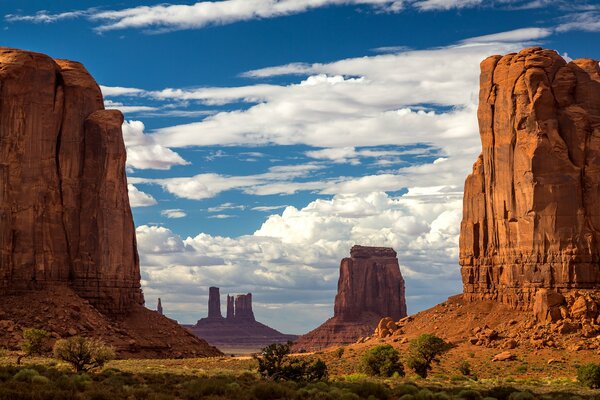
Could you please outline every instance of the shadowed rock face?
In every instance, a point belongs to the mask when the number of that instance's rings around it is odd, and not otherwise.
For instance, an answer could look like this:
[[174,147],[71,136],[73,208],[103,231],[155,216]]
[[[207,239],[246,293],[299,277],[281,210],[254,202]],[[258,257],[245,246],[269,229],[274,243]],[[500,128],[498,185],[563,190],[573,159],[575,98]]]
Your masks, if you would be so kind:
[[209,290],[208,313],[208,318],[222,318],[220,303],[220,295],[218,287],[210,287]]
[[595,289],[600,283],[600,133],[600,72],[597,60],[580,59],[568,63],[554,51],[530,47],[516,54],[489,57],[481,63],[480,93],[478,115],[483,150],[465,183],[464,203],[460,239],[460,260],[465,297],[472,300],[487,299],[497,300],[519,308],[532,308],[537,289],[543,288],[562,293],[576,289]]
[[99,86],[80,63],[52,59],[45,55],[4,48],[0,48],[0,295],[55,285],[68,285],[106,314],[123,314],[134,304],[143,304],[134,226],[129,204],[125,171],[126,154],[121,131],[123,116],[119,111],[105,111]]
[[252,307],[252,296],[251,292],[246,294],[238,295],[235,298],[235,306],[234,319],[242,319],[255,320],[255,319]]
[[342,259],[340,270],[340,276],[338,282],[338,292],[335,299],[334,315],[348,321],[358,319],[362,313],[369,312],[383,316],[388,316],[396,320],[406,315],[405,292],[404,281],[399,268],[396,252],[390,248],[358,246],[353,246],[351,250],[351,257]]
[[353,246],[351,250],[351,257],[342,259],[340,267],[340,276],[338,282],[338,292],[335,299],[334,316],[316,329],[300,337],[294,346],[294,350],[316,350],[337,345],[343,345],[353,343],[359,338],[370,335],[383,317],[390,317],[396,320],[406,316],[407,312],[405,300],[405,288],[395,251],[390,248],[359,246]]

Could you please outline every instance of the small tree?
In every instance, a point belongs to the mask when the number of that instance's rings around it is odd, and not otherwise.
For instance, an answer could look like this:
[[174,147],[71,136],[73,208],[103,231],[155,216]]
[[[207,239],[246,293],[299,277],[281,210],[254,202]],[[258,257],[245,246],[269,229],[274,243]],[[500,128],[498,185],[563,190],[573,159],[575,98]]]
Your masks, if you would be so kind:
[[389,377],[396,373],[398,373],[401,377],[405,375],[403,366],[399,359],[399,352],[390,345],[381,345],[370,349],[363,355],[362,364],[364,372],[373,376],[384,376]]
[[416,372],[421,378],[426,378],[429,370],[431,370],[433,362],[439,363],[439,356],[449,350],[451,346],[442,339],[432,334],[423,334],[409,343],[409,356],[407,362],[408,366]]
[[600,364],[589,363],[578,367],[577,372],[577,380],[582,384],[590,388],[595,389],[600,388]]
[[320,358],[311,364],[298,358],[289,357],[292,343],[288,342],[287,344],[272,344],[262,349],[260,355],[254,357],[258,363],[258,371],[263,377],[275,380],[312,381],[327,379],[328,373],[326,364]]
[[23,340],[21,343],[21,350],[24,352],[17,357],[17,364],[20,364],[22,358],[31,356],[36,355],[42,355],[46,350],[46,344],[48,337],[48,332],[42,329],[30,328],[24,328],[23,331]]
[[96,339],[88,339],[79,336],[75,336],[67,339],[58,340],[54,346],[54,353],[55,357],[72,365],[78,373],[89,371],[96,368],[101,368],[107,362],[115,357],[115,353],[113,348]]

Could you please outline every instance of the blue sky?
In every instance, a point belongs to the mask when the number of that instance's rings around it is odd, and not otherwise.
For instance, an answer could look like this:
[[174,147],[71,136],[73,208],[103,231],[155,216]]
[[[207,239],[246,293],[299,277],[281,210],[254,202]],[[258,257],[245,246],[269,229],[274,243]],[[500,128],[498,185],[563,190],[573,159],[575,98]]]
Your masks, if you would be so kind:
[[207,287],[220,285],[222,294],[253,292],[257,319],[285,332],[302,333],[317,326],[332,314],[339,262],[354,243],[395,247],[407,285],[409,313],[420,311],[461,290],[457,248],[463,182],[480,149],[476,117],[479,61],[492,54],[503,54],[536,44],[556,50],[566,58],[600,58],[600,4],[596,1],[506,0],[228,0],[217,2],[91,1],[6,0],[1,3],[3,44],[82,62],[101,85],[107,107],[122,109],[127,120],[123,128],[129,156],[128,176],[141,257],[144,290],[149,308],[161,297],[166,314],[188,324],[206,315]]

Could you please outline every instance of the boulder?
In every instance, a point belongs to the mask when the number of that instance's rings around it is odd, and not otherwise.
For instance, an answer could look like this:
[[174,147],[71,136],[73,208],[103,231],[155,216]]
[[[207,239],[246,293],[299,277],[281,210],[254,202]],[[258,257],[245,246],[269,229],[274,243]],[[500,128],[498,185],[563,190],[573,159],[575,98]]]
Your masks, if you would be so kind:
[[536,292],[533,308],[534,315],[537,321],[542,322],[555,322],[563,318],[560,307],[567,303],[564,296],[556,292],[545,289],[541,289]]

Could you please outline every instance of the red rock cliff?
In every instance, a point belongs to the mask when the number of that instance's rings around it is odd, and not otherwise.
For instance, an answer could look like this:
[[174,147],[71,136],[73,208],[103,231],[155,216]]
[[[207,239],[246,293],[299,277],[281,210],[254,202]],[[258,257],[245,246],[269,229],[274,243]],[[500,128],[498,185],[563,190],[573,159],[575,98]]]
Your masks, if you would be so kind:
[[121,131],[123,117],[120,112],[104,110],[102,96],[98,85],[81,64],[68,61],[54,60],[45,55],[0,47],[0,294],[66,284],[102,311],[111,314],[120,314],[128,310],[132,304],[143,304],[134,226],[129,204],[125,171],[126,154]]
[[563,292],[570,290],[597,288],[600,283],[600,93],[600,72],[597,60],[580,59],[568,63],[554,51],[530,47],[516,54],[489,57],[481,63],[480,93],[478,115],[483,150],[466,181],[460,239],[460,260],[465,297],[469,299],[493,299],[521,308],[531,308],[537,289],[545,288]]
[[338,292],[335,299],[334,315],[346,320],[358,319],[363,312],[371,312],[381,316],[387,316],[396,319],[406,316],[405,292],[404,281],[399,268],[396,252],[390,248],[369,247],[361,246],[353,246],[351,250],[351,257],[342,259],[340,267],[340,274],[338,282]]

